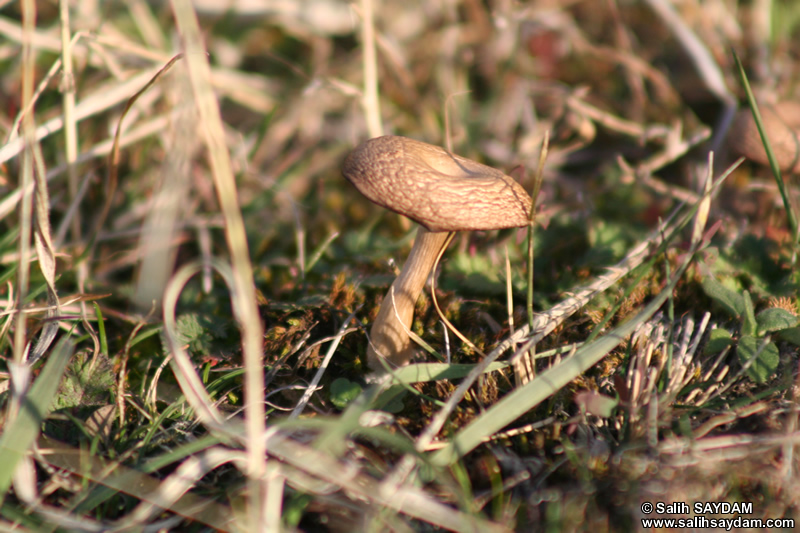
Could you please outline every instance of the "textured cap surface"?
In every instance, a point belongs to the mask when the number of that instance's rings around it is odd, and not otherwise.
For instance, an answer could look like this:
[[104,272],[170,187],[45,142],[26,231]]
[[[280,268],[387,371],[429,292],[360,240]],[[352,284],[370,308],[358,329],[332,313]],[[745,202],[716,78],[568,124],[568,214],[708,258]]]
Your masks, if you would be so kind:
[[499,229],[527,226],[532,201],[527,192],[512,178],[498,170],[450,153],[443,148],[400,136],[383,136],[364,141],[346,158],[342,170],[343,175],[365,196],[375,203],[412,219],[432,232]]

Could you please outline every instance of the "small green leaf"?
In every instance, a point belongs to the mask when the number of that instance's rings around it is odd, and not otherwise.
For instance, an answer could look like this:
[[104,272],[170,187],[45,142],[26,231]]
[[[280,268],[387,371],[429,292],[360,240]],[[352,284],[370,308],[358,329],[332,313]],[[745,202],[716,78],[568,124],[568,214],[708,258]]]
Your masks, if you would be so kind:
[[777,347],[773,342],[769,341],[756,358],[758,350],[765,340],[750,336],[744,336],[740,339],[737,349],[737,355],[742,366],[755,357],[755,359],[747,371],[752,380],[758,383],[764,383],[774,374],[777,369],[779,361],[779,352]]
[[724,286],[712,276],[708,275],[700,282],[704,292],[709,297],[725,309],[728,314],[733,317],[741,317],[744,311],[744,304],[742,296],[736,292]]
[[[180,344],[188,345],[191,352],[202,355],[207,355],[213,353],[215,340],[227,338],[227,323],[222,320],[218,317],[191,312],[180,315],[177,320],[176,329],[177,340]],[[166,340],[162,331],[162,345],[167,346]]]
[[778,334],[781,339],[792,344],[796,346],[800,346],[800,327],[794,327],[792,328],[784,329],[779,331]]
[[211,337],[201,323],[200,316],[195,313],[187,313],[178,317],[176,330],[178,341],[182,344],[189,345],[191,351],[205,355],[210,352]]
[[337,378],[330,386],[330,400],[338,409],[343,409],[361,393],[362,389],[360,385],[345,378]]
[[395,414],[399,413],[403,410],[404,406],[402,400],[402,396],[398,396],[393,398],[387,403],[381,407],[381,410],[391,414]]
[[54,403],[56,409],[105,405],[109,400],[110,391],[114,390],[116,375],[112,364],[102,352],[96,359],[92,359],[82,352],[72,358],[60,384]]
[[710,332],[708,341],[704,348],[704,354],[711,355],[721,353],[722,351],[733,343],[731,335],[727,330],[720,328],[715,328]]
[[748,291],[744,291],[743,296],[744,311],[742,319],[742,335],[752,336],[756,334],[757,328],[753,303]]
[[757,315],[758,335],[762,336],[768,333],[795,327],[800,323],[800,319],[787,310],[780,308],[768,308]]

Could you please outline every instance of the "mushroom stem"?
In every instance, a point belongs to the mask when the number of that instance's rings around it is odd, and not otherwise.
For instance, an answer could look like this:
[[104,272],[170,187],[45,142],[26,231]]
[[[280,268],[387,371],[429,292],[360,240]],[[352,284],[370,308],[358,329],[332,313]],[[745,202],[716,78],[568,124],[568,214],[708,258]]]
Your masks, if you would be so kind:
[[407,333],[412,324],[416,302],[426,282],[438,254],[448,237],[449,232],[431,232],[421,227],[418,232],[415,242],[401,272],[392,285],[383,300],[370,332],[370,343],[367,351],[368,365],[371,370],[381,372],[385,367],[382,357],[390,366],[403,366],[410,361],[414,353],[414,347]]

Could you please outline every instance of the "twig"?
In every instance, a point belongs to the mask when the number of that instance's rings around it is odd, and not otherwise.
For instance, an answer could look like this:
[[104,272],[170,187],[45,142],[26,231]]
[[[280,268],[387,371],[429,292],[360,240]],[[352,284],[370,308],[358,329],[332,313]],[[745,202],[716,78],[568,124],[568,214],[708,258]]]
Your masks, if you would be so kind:
[[312,381],[306,389],[301,399],[290,415],[290,418],[295,418],[300,415],[310,400],[327,368],[329,363],[339,344],[342,338],[346,335],[348,326],[358,310],[351,313],[340,328],[329,348]]

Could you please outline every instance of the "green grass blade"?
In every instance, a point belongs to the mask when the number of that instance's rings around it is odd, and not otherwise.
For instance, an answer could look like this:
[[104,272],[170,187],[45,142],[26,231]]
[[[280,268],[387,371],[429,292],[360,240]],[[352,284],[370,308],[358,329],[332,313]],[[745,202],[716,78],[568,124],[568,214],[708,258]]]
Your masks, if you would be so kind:
[[748,104],[750,108],[760,136],[762,140],[772,173],[780,193],[787,216],[791,233],[793,235],[795,243],[800,242],[800,234],[798,230],[798,217],[793,208],[788,195],[783,178],[773,151],[765,130],[763,122],[756,101],[745,72],[738,55],[734,52],[733,55],[747,96]]
[[93,304],[97,320],[98,326],[98,331],[102,354],[108,356],[109,353],[108,348],[108,343],[107,336],[105,328],[105,324],[102,312],[98,304],[95,301]]
[[39,434],[41,426],[52,408],[59,384],[75,347],[70,337],[65,337],[54,347],[41,373],[36,379],[29,391],[21,398],[21,406],[16,418],[5,430],[0,438],[0,506],[9,488],[18,463],[24,457]]
[[335,239],[339,236],[339,232],[332,232],[313,252],[307,263],[305,268],[306,274],[311,271],[322,256],[328,249]]

